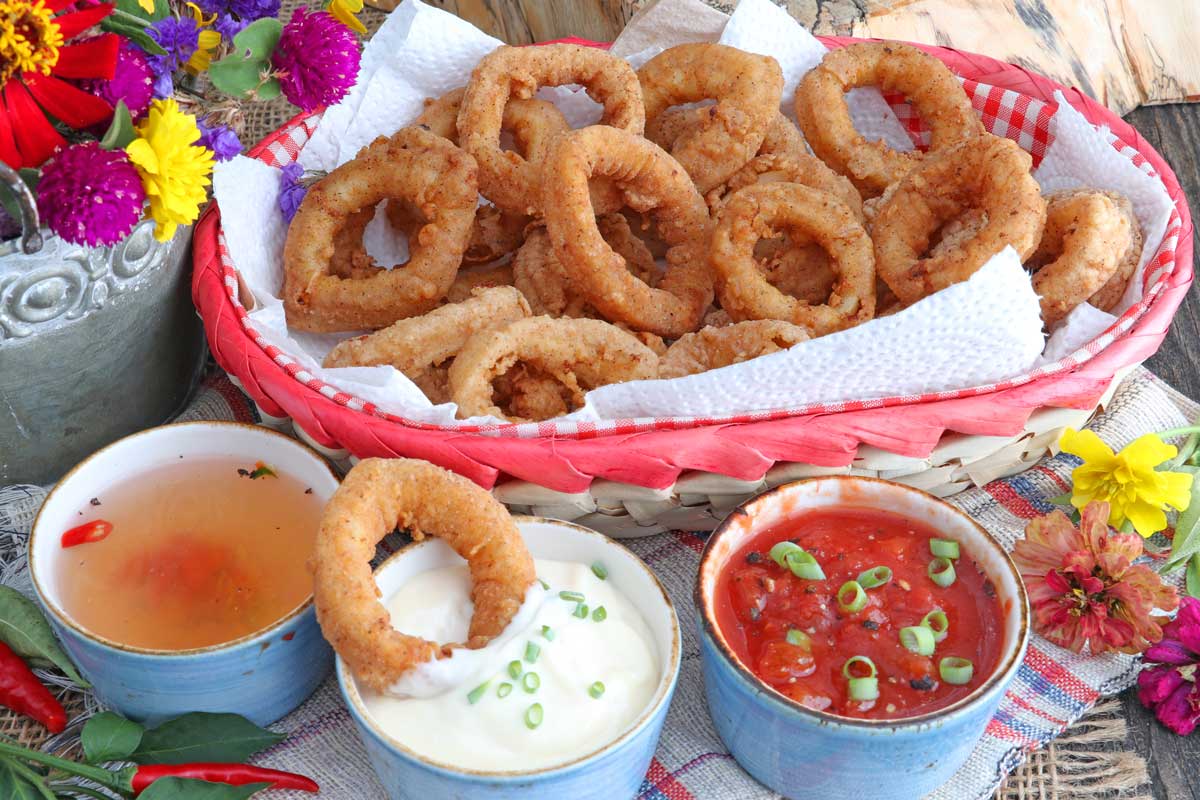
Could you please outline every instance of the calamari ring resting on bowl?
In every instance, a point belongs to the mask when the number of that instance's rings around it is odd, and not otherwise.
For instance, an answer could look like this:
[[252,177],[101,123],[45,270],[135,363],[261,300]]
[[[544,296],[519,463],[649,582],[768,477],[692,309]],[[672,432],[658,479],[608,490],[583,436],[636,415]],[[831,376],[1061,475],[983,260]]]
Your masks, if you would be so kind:
[[669,347],[660,362],[659,378],[675,378],[698,373],[742,362],[764,355],[786,349],[809,338],[807,331],[799,326],[779,320],[750,320],[721,327],[708,327],[682,337]]
[[930,154],[985,132],[958,80],[941,61],[911,46],[896,42],[868,42],[831,51],[801,81],[794,100],[798,123],[814,153],[837,171],[850,178],[866,198],[878,195],[920,163],[926,155],[918,151],[896,152],[882,142],[866,140],[854,127],[844,95],[848,90],[868,85],[904,94],[931,131]]
[[511,213],[538,215],[541,211],[540,165],[501,148],[500,136],[506,107],[511,99],[531,98],[539,87],[581,84],[590,97],[605,107],[600,122],[640,136],[644,129],[645,113],[636,74],[627,62],[597,48],[568,44],[553,44],[536,47],[501,46],[483,58],[476,67],[466,88],[458,118],[458,131],[462,145],[479,163],[481,192],[500,208]]
[[[1023,261],[1033,253],[1041,237],[1046,217],[1046,204],[1030,171],[1032,157],[1007,138],[985,135],[946,150],[925,161],[901,180],[878,210],[872,229],[878,273],[905,306],[967,278],[1009,244]],[[984,215],[967,215],[973,225],[984,222],[971,236],[955,237],[954,245],[930,251],[931,241],[945,224],[961,217],[974,208]]]
[[540,375],[554,376],[581,400],[583,392],[609,384],[657,377],[659,359],[654,351],[629,333],[601,320],[540,317],[519,320],[484,334],[472,337],[457,355],[449,373],[450,392],[462,418],[488,415],[512,421],[527,421],[522,418],[508,418],[493,400],[494,382],[515,367],[522,365],[533,368]]
[[695,125],[683,129],[670,144],[670,154],[683,165],[702,194],[718,186],[758,152],[770,127],[778,115],[784,80],[781,68],[776,59],[713,43],[688,43],[669,48],[646,62],[636,73],[641,84],[649,139],[664,142],[665,133],[655,130],[661,116],[673,106],[710,99],[716,102],[695,118]]
[[[478,194],[475,163],[468,155],[444,139],[421,128],[403,128],[390,138],[379,137],[352,160],[337,168],[309,190],[289,228],[284,253],[284,304],[289,328],[322,332],[386,327],[399,319],[428,312],[440,302],[454,281],[471,229]],[[338,231],[357,213],[390,198],[400,199],[420,208],[426,221],[409,241],[410,259],[405,265],[361,278],[341,278],[330,271]]]
[[371,458],[354,465],[326,506],[317,537],[313,559],[315,609],[322,633],[361,683],[385,693],[408,669],[448,654],[449,646],[401,633],[392,627],[389,614],[380,601],[370,564],[378,542],[397,528],[406,530],[418,541],[430,534],[442,539],[469,564],[473,610],[466,647],[479,648],[504,630],[523,603],[526,593],[536,578],[531,558],[508,511],[489,492],[460,476],[421,460]]
[[[875,310],[875,280],[874,257],[869,236],[851,210],[833,195],[796,183],[753,184],[733,194],[720,211],[713,231],[710,259],[717,282],[717,292],[722,306],[734,321],[758,319],[784,320],[805,328],[814,337],[857,325],[872,318]],[[825,304],[813,305],[785,294],[769,283],[755,260],[754,247],[761,240],[789,231],[818,243],[828,254],[837,279]]]
[[[713,297],[712,279],[704,255],[711,225],[706,205],[683,168],[662,149],[638,136],[608,126],[590,126],[561,136],[544,166],[545,222],[555,255],[581,295],[608,320],[671,339],[696,329]],[[660,238],[667,244],[667,268],[654,288],[627,270],[625,260],[605,241],[598,227],[588,188],[592,177],[613,178],[631,209],[651,213]]]

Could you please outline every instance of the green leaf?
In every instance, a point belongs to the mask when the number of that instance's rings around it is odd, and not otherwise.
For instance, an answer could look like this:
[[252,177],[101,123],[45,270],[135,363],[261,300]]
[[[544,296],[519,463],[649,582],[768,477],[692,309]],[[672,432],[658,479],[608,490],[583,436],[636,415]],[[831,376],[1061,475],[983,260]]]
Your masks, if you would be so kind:
[[154,0],[154,9],[151,13],[145,11],[136,0],[116,0],[116,15],[121,16],[125,15],[134,17],[147,22],[153,22],[165,18],[170,12],[170,5],[168,0]]
[[17,764],[4,760],[0,765],[0,796],[8,800],[44,800],[44,798],[53,798],[53,795],[43,782],[40,787],[28,776],[29,770],[20,771]]
[[95,715],[86,722],[81,731],[81,742],[87,762],[95,764],[114,761],[124,761],[137,749],[142,740],[145,729],[141,725],[110,711],[106,711]]
[[1186,572],[1185,581],[1186,591],[1190,596],[1200,599],[1200,553],[1191,558]]
[[130,40],[149,55],[166,55],[166,50],[147,34],[143,25],[130,22],[110,16],[101,21],[100,26],[102,30],[120,35]]
[[105,150],[122,150],[136,137],[131,114],[124,100],[119,100],[115,108],[112,121],[104,136],[100,139],[99,146]]
[[256,98],[261,101],[268,101],[279,97],[282,91],[279,80],[275,78],[269,78],[260,85],[254,92]]
[[1066,506],[1072,506],[1072,492],[1068,492],[1048,499],[1047,502],[1053,505]]
[[174,719],[144,733],[140,744],[129,759],[138,763],[177,764],[197,762],[242,763],[254,754],[283,740],[286,736],[259,727],[243,717],[233,714],[219,714],[196,712]]
[[11,587],[0,585],[0,639],[22,657],[28,659],[43,659],[55,665],[69,678],[82,688],[90,688],[90,684],[79,675],[69,658],[59,645],[48,623],[36,605],[22,594]]
[[275,17],[266,17],[253,22],[237,34],[233,40],[234,52],[248,60],[263,62],[269,62],[282,32],[282,23]]
[[138,796],[142,800],[244,800],[258,792],[270,787],[270,783],[259,783],[237,786],[191,779],[169,777],[157,780]]
[[218,90],[235,98],[245,98],[262,83],[262,75],[268,68],[266,62],[246,59],[236,54],[230,54],[210,65],[208,72],[211,81]]
[[1200,479],[1194,479],[1188,507],[1177,516],[1170,561],[1159,570],[1165,573],[1181,567],[1194,555],[1200,551]]

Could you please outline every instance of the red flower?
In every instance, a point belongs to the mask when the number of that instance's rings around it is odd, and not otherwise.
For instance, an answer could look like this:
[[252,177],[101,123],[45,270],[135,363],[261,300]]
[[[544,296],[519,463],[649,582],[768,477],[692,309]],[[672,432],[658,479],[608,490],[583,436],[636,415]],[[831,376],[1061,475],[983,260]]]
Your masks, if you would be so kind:
[[71,129],[84,129],[105,121],[113,114],[110,104],[63,79],[113,79],[121,38],[108,32],[70,45],[65,43],[95,26],[112,13],[114,6],[108,3],[64,12],[76,0],[0,0],[0,160],[15,168],[39,166],[67,141],[46,117],[52,117]]
[[1139,698],[1146,707],[1152,709],[1162,724],[1180,735],[1189,735],[1200,725],[1200,610],[1200,599],[1184,597],[1177,617],[1163,628],[1164,639],[1145,653],[1146,669],[1138,675]]
[[1108,526],[1109,504],[1094,501],[1084,508],[1078,530],[1060,510],[1033,520],[1027,526],[1025,539],[1017,542],[1012,554],[1028,590],[1033,611],[1035,629],[1049,641],[1078,653],[1088,644],[1093,654],[1108,652],[1140,653],[1162,638],[1161,626],[1167,619],[1153,612],[1174,610],[1179,603],[1174,588],[1164,584],[1151,568],[1133,563],[1144,552],[1140,537],[1113,532]]

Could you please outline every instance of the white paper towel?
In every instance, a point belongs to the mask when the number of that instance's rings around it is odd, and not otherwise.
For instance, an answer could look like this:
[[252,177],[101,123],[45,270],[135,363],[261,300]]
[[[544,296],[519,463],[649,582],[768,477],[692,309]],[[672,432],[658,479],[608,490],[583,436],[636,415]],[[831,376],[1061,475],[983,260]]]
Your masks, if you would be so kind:
[[[605,387],[589,393],[586,406],[567,418],[592,421],[647,416],[721,416],[804,405],[958,389],[995,382],[1023,373],[1039,361],[1044,345],[1036,297],[1015,253],[1010,250],[996,256],[971,279],[937,294],[900,313],[772,355],[705,374],[667,381],[648,381]],[[352,158],[362,146],[413,121],[426,99],[464,84],[478,59],[501,43],[457,17],[414,0],[405,0],[367,44],[358,83],[342,103],[328,110],[299,159],[306,169],[328,170]],[[217,167],[213,190],[222,209],[222,224],[232,260],[257,303],[249,318],[253,328],[315,376],[388,412],[422,422],[451,426],[494,421],[487,418],[456,421],[454,404],[432,405],[409,379],[390,367],[324,369],[319,364],[334,344],[352,334],[309,334],[287,330],[279,294],[282,281],[282,248],[287,230],[277,209],[279,171],[241,156]],[[1113,150],[1101,134],[1063,102],[1055,122],[1057,139],[1036,175],[1046,189],[1085,185],[1116,189],[1130,196],[1146,234],[1150,254],[1165,228],[1171,202],[1162,187]],[[825,48],[791,17],[767,0],[742,0],[719,37],[720,42],[778,58],[787,82],[782,109],[792,117],[790,94],[804,72],[818,62]],[[911,148],[911,141],[876,89],[862,89],[851,93],[852,114],[863,133],[898,148]],[[1111,315],[1087,308],[1072,315],[1052,337],[1044,356],[1065,354],[1101,331]],[[600,108],[579,89],[559,87],[538,93],[561,107],[574,126],[597,120]],[[402,242],[389,242],[383,227],[367,235],[368,250],[384,264],[404,258]],[[657,46],[628,56],[635,67],[663,48]],[[1141,285],[1134,281],[1127,302],[1135,300]]]

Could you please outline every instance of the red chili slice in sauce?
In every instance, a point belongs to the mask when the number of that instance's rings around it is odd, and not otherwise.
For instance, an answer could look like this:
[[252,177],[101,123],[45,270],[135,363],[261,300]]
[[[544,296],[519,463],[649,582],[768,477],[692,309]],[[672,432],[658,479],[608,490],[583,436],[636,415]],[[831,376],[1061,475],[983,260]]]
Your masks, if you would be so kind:
[[[844,508],[813,512],[757,534],[731,558],[719,577],[715,596],[717,625],[741,661],[758,677],[783,694],[811,708],[843,716],[870,719],[896,719],[924,714],[954,703],[984,683],[995,670],[1003,640],[1003,614],[993,586],[964,547],[955,563],[956,581],[942,589],[928,577],[931,538],[943,538],[935,529],[897,514],[873,509]],[[931,657],[911,652],[900,643],[899,631],[904,627],[920,625],[927,613],[940,608],[949,620],[949,632]],[[791,539],[816,559],[827,576],[822,580],[802,580],[774,562],[768,554],[773,545]],[[853,656],[867,656],[878,668],[879,699],[872,701],[852,701],[842,667]],[[877,565],[892,569],[892,581],[866,591],[867,604],[853,613],[838,608],[838,588]],[[950,685],[941,679],[937,663],[948,655],[971,659],[974,675],[966,685]],[[787,642],[789,629],[800,629],[809,639],[802,645]]]
[[61,536],[61,547],[68,548],[102,540],[112,532],[113,526],[110,522],[101,519],[89,522],[70,529]]

